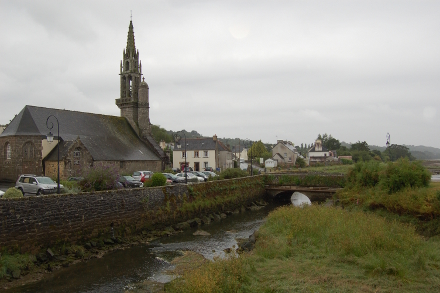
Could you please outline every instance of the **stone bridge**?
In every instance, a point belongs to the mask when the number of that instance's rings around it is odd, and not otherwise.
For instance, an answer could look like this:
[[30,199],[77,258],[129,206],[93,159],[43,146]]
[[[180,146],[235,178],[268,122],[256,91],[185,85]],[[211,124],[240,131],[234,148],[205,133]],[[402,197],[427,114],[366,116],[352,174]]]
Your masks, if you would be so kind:
[[327,199],[331,199],[334,193],[343,188],[321,187],[308,187],[292,185],[266,185],[265,189],[267,193],[273,197],[289,197],[295,192],[299,192],[305,194],[312,201],[320,201],[318,202],[324,201]]

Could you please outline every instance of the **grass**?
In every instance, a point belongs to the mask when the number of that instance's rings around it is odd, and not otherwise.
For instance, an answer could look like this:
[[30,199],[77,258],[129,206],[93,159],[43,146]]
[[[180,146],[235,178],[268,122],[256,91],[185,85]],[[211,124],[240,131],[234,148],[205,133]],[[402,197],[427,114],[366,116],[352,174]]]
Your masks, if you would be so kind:
[[309,167],[307,167],[302,169],[302,170],[306,170],[309,172],[318,172],[334,174],[334,173],[341,174],[347,174],[350,169],[353,168],[353,165],[331,165],[327,166]]
[[440,240],[435,238],[426,240],[416,233],[414,227],[402,224],[396,221],[388,221],[383,217],[360,211],[349,211],[338,208],[327,208],[319,206],[300,208],[290,206],[278,209],[270,214],[267,220],[259,230],[256,246],[252,253],[227,260],[219,260],[185,274],[183,278],[174,281],[166,290],[172,292],[396,292],[438,292],[440,287]]
[[21,272],[24,270],[29,270],[33,266],[35,261],[36,261],[35,256],[27,254],[16,254],[12,255],[10,254],[2,253],[0,256],[0,279],[1,279],[7,276],[11,276],[15,271]]

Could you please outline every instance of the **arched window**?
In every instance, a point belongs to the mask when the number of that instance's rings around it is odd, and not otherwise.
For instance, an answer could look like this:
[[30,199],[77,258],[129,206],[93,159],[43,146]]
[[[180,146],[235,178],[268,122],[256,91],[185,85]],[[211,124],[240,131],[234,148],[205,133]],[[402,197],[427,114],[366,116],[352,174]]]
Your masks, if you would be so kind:
[[11,159],[12,155],[11,156],[12,152],[11,146],[9,142],[8,141],[5,145],[5,154],[4,154],[6,159],[8,160]]
[[23,159],[26,160],[30,160],[34,159],[35,154],[34,153],[34,146],[32,142],[26,142],[23,146]]
[[125,64],[125,71],[129,71],[129,61],[127,60]]
[[74,165],[78,165],[80,164],[81,154],[81,147],[80,149],[79,147],[75,149],[73,153]]

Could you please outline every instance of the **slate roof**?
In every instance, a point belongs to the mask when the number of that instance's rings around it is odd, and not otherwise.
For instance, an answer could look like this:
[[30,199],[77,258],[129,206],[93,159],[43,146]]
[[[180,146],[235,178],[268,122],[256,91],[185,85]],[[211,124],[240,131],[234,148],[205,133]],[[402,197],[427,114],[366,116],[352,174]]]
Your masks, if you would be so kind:
[[[215,150],[216,148],[216,143],[211,136],[207,138],[187,138],[186,141],[186,145],[187,143],[186,149],[187,151],[194,150]],[[220,141],[218,139],[217,142],[218,151],[229,151],[231,150]],[[184,150],[185,148],[185,138],[183,137],[180,142],[181,146],[179,149],[176,145],[174,149],[175,150]]]
[[315,146],[314,146],[307,152],[327,152],[329,151],[326,147],[322,146],[322,150],[318,151],[315,150]]
[[[124,117],[120,117],[105,115],[80,112],[31,106],[27,105],[23,109],[11,122],[0,137],[25,135],[23,136],[36,135],[45,138],[49,131],[46,125],[47,116],[53,115],[58,118],[60,126],[60,136],[64,142],[73,141],[79,137],[81,141],[90,153],[94,160],[101,161],[115,160],[116,161],[139,161],[160,160],[156,153],[152,150],[140,139]],[[49,123],[54,121],[54,126],[52,132],[56,137],[57,133],[57,125],[55,119],[50,118]],[[61,145],[60,151],[68,147],[66,143]]]

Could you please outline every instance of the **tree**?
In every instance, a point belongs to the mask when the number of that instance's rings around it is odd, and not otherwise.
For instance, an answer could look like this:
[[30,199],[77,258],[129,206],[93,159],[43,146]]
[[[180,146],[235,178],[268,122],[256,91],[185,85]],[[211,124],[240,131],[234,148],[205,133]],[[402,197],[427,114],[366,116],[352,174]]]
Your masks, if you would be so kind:
[[328,135],[325,133],[324,135],[318,134],[317,140],[318,139],[320,139],[322,143],[323,146],[330,150],[336,150],[340,148],[341,146],[341,144],[339,140],[333,137],[331,136],[333,135]]
[[167,132],[164,128],[162,128],[158,125],[151,125],[151,133],[154,139],[157,143],[160,143],[161,140],[163,140],[167,143],[169,143],[173,141],[173,137],[169,134]]
[[408,158],[409,160],[413,160],[415,159],[411,154],[409,150],[406,146],[394,144],[393,144],[387,148],[383,153],[386,157],[387,155],[391,161],[396,161],[400,158]]
[[266,148],[262,142],[260,141],[253,143],[251,147],[248,151],[248,157],[256,158],[257,157],[263,157],[263,154],[268,152]]
[[359,140],[358,142],[351,145],[351,151],[364,151],[369,152],[370,150],[370,149],[366,141],[360,142]]

